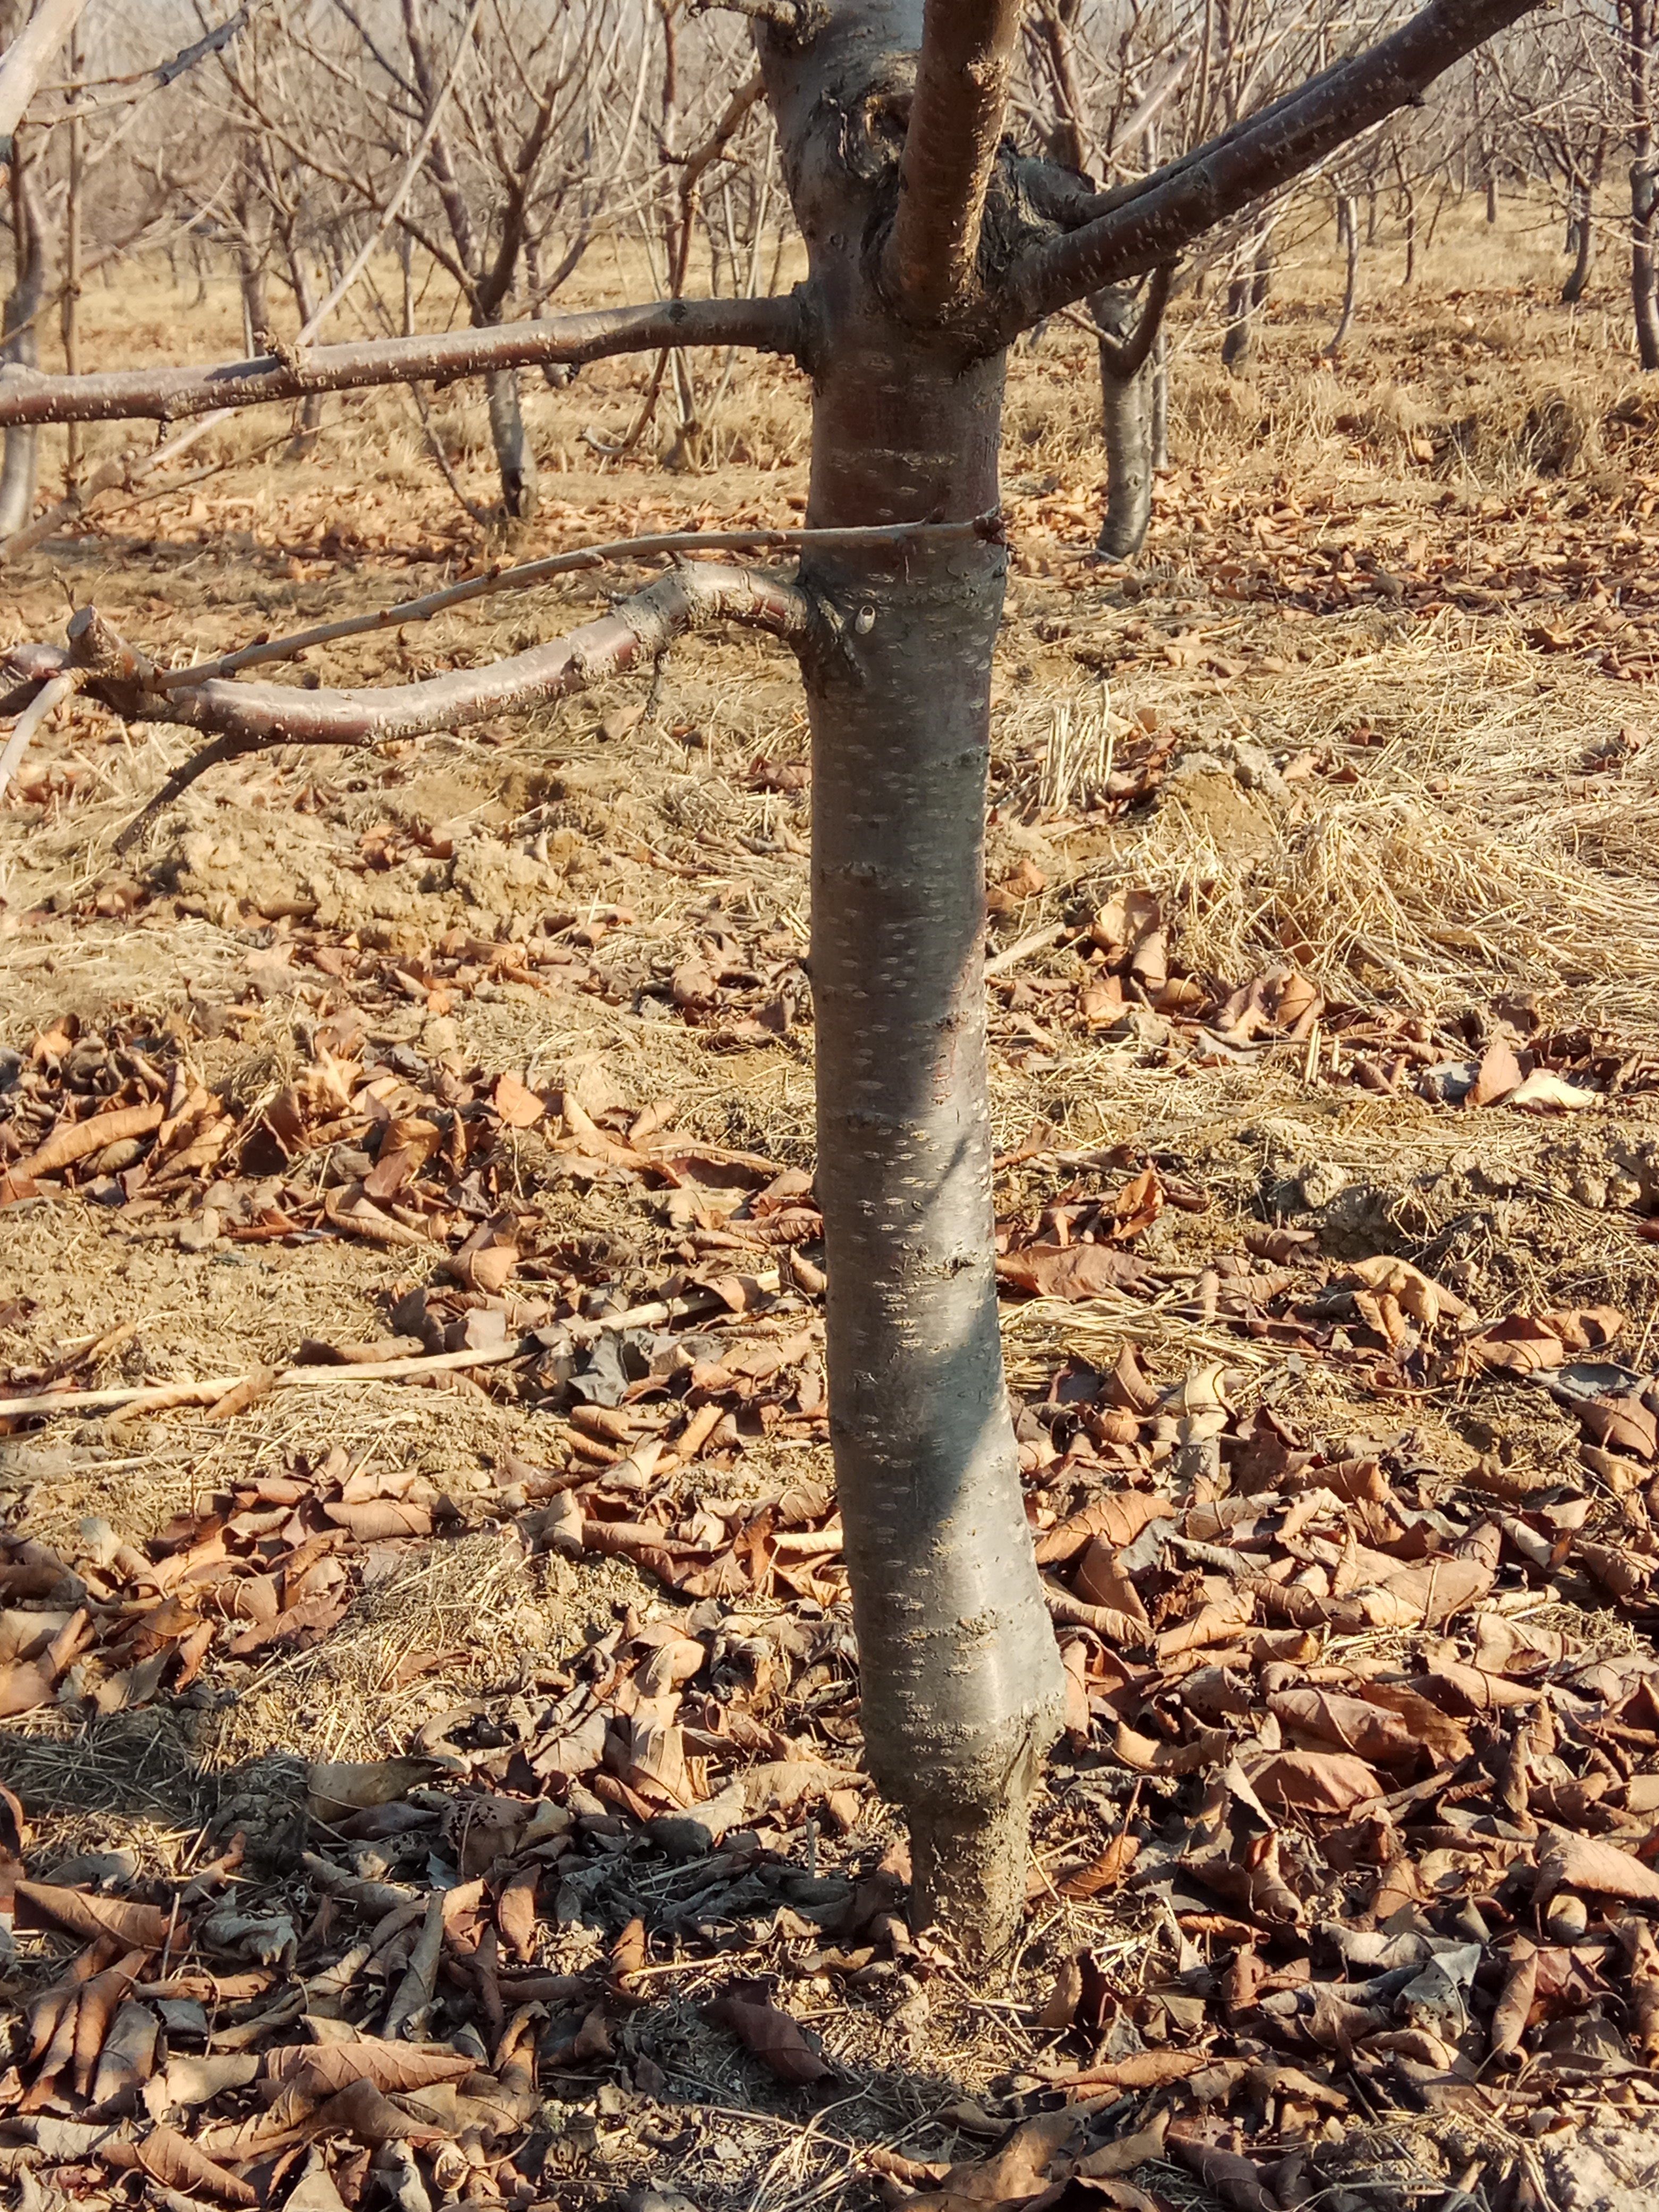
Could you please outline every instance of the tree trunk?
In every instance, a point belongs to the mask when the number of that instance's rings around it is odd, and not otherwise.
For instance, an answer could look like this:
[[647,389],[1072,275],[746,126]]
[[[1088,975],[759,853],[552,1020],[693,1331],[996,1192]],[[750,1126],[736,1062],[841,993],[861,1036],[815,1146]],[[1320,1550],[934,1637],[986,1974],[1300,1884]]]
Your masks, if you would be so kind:
[[1650,73],[1658,9],[1652,0],[1620,0],[1618,14],[1630,104],[1630,143],[1632,156],[1628,174],[1632,219],[1631,287],[1639,359],[1644,371],[1659,370],[1659,308],[1656,308],[1654,239],[1656,201],[1659,197],[1659,163],[1656,162]]
[[[983,825],[988,764],[989,684],[1006,578],[1003,547],[980,540],[802,557],[801,580],[832,613],[821,646],[803,657],[813,743],[812,981],[815,1004],[819,1191],[826,1226],[830,1417],[861,1660],[861,1719],[870,1771],[910,1821],[916,1914],[988,1949],[1010,1936],[1024,1904],[1030,1794],[1062,1715],[1062,1669],[1033,1558],[1001,1366],[994,1267],[983,954]],[[895,180],[846,118],[876,116],[867,95],[872,60],[917,44],[920,9],[874,0],[836,11],[805,58],[769,31],[761,47],[815,292],[814,409],[808,526],[969,518],[994,508],[1005,355],[971,362],[961,341],[902,321],[888,304],[863,246]]]
[[[0,357],[31,368],[38,366],[38,336],[34,319],[46,290],[46,261],[41,216],[28,167],[21,157],[15,160],[10,177],[15,256],[14,280],[0,323]],[[39,475],[39,431],[33,426],[7,428],[0,462],[0,541],[23,529],[33,518]]]
[[1222,349],[1223,366],[1233,375],[1243,374],[1255,357],[1258,319],[1270,291],[1273,261],[1270,244],[1265,237],[1259,241],[1251,268],[1235,276],[1229,283],[1227,296],[1227,325]]
[[1241,273],[1230,279],[1226,296],[1226,325],[1222,344],[1222,363],[1231,374],[1242,374],[1248,367],[1254,351],[1254,329],[1250,309],[1251,280],[1248,273]]
[[1344,195],[1339,198],[1339,230],[1346,243],[1346,257],[1345,290],[1338,324],[1324,350],[1328,358],[1336,359],[1349,334],[1356,304],[1359,247],[1359,237],[1355,203],[1351,196]]
[[[60,334],[65,374],[78,374],[81,366],[79,317],[82,274],[82,199],[84,169],[84,125],[79,112],[80,95],[70,94],[67,166],[63,224],[63,280],[59,312]],[[70,425],[66,435],[64,486],[66,494],[75,490],[81,475],[83,434],[79,425]],[[68,56],[70,80],[79,80],[84,62],[79,26],[70,37]]]
[[1576,179],[1572,189],[1574,235],[1571,249],[1575,254],[1574,264],[1562,288],[1562,303],[1577,305],[1583,299],[1592,276],[1595,258],[1595,237],[1593,219],[1593,186],[1587,181]]
[[487,380],[489,428],[501,486],[503,515],[514,521],[526,522],[534,517],[538,501],[538,471],[535,453],[525,425],[518,372],[502,371],[491,374]]
[[[983,961],[983,823],[988,763],[989,684],[1006,556],[993,544],[803,563],[803,580],[836,606],[846,634],[805,669],[814,750],[812,951],[817,1068],[819,1189],[826,1225],[830,1424],[861,1656],[862,1723],[871,1772],[908,1814],[920,1914],[998,1942],[1023,1906],[1029,1794],[1058,1720],[1059,1656],[1034,1565],[1001,1367],[994,1275]],[[973,515],[994,507],[1002,356],[957,374],[904,330],[830,336],[816,394],[809,525]]]
[[1088,307],[1107,337],[1099,347],[1103,438],[1107,466],[1105,510],[1096,549],[1113,560],[1130,560],[1142,549],[1151,521],[1153,460],[1152,391],[1154,372],[1151,357],[1125,375],[1120,356],[1135,331],[1139,314],[1139,297],[1128,288],[1110,286],[1091,295]]
[[1152,355],[1151,419],[1152,464],[1155,471],[1169,466],[1169,380],[1167,332],[1160,327]]
[[1644,370],[1659,369],[1659,306],[1655,297],[1656,270],[1654,246],[1656,199],[1659,191],[1659,176],[1651,162],[1638,161],[1631,166],[1630,183],[1632,220],[1631,273],[1632,295],[1639,358]]
[[1495,168],[1489,165],[1486,170],[1485,182],[1486,205],[1485,210],[1485,221],[1490,226],[1495,226],[1498,219],[1498,187]]
[[[291,224],[286,251],[300,329],[307,328],[319,304],[306,255],[293,241]],[[307,457],[315,447],[321,421],[323,394],[313,392],[303,397],[294,435],[284,453],[284,459],[293,462]]]

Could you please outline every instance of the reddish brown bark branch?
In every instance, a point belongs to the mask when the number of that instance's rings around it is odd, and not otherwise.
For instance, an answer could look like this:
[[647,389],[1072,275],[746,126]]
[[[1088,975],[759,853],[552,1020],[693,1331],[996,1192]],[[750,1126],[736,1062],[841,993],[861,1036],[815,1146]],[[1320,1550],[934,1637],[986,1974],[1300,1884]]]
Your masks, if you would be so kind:
[[1133,185],[1097,198],[1098,216],[1062,238],[1048,241],[1016,260],[1000,289],[997,319],[987,343],[1000,347],[1032,323],[1108,283],[1121,283],[1173,258],[1218,221],[1293,179],[1355,136],[1401,107],[1419,102],[1427,87],[1459,59],[1538,5],[1538,0],[1433,0],[1389,38],[1325,72],[1198,150]]
[[794,297],[748,300],[675,300],[436,334],[307,349],[288,362],[269,356],[225,364],[58,377],[11,366],[0,372],[0,427],[73,422],[188,417],[225,408],[292,400],[309,394],[416,381],[443,382],[507,368],[556,362],[576,365],[625,353],[672,347],[744,345],[775,353],[792,354],[798,344],[799,314]]
[[[83,688],[130,719],[166,721],[213,733],[213,741],[180,766],[115,842],[126,850],[160,811],[210,767],[256,751],[289,744],[362,746],[467,726],[495,715],[529,712],[586,689],[601,678],[654,662],[675,638],[718,621],[735,621],[794,641],[804,640],[812,624],[812,600],[796,586],[742,568],[696,563],[665,576],[574,633],[480,669],[459,669],[410,685],[331,690],[214,680],[185,690],[158,694],[116,678],[89,675]],[[73,643],[69,653],[28,646],[7,657],[8,674],[45,680],[78,664]],[[142,659],[115,641],[132,665],[143,666]]]
[[1011,68],[1023,10],[1023,0],[927,0],[916,85],[900,169],[898,204],[888,258],[888,278],[907,313],[919,319],[940,318],[972,292],[987,188],[1000,141]]

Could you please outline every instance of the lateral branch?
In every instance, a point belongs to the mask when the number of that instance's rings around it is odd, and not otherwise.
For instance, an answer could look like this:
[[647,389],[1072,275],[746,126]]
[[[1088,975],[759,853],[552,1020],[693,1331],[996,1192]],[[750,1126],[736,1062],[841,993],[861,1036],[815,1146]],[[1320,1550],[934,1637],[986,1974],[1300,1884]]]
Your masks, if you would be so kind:
[[498,567],[419,598],[275,639],[264,639],[191,666],[154,669],[148,688],[172,692],[233,675],[246,668],[294,659],[308,650],[350,637],[425,621],[456,606],[495,592],[528,588],[560,575],[626,561],[718,552],[819,550],[913,543],[919,538],[988,538],[1000,534],[1000,517],[994,512],[966,521],[927,525],[908,524],[822,529],[782,529],[664,533],[586,547],[508,568]]
[[1201,147],[1145,178],[1073,209],[1092,218],[1018,257],[998,290],[984,345],[1003,345],[1030,325],[1108,284],[1123,283],[1172,259],[1213,225],[1312,167],[1341,145],[1402,106],[1419,103],[1427,87],[1466,55],[1537,6],[1540,0],[1433,0],[1391,34],[1356,56],[1339,63]]
[[783,355],[796,351],[800,313],[794,295],[726,300],[675,300],[432,334],[310,348],[285,361],[270,355],[230,363],[71,375],[44,374],[14,363],[0,369],[0,428],[79,422],[186,418],[224,409],[293,400],[310,394],[411,382],[445,383],[514,368],[556,363],[573,365],[661,347],[743,346]]

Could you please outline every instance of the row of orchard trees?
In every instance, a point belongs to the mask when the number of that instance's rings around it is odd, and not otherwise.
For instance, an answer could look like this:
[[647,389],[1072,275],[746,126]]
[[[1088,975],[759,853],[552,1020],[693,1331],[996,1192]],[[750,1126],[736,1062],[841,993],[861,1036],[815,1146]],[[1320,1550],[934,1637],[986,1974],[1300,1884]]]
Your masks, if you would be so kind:
[[[8,208],[11,269],[3,332],[8,357],[33,365],[49,321],[59,322],[68,367],[76,366],[75,301],[94,268],[149,247],[233,264],[240,280],[247,351],[279,350],[331,322],[330,337],[409,332],[434,312],[424,295],[436,284],[440,316],[482,328],[547,313],[600,241],[643,251],[653,289],[667,298],[693,289],[751,292],[775,274],[784,211],[773,137],[743,24],[725,15],[694,15],[688,0],[319,0],[310,7],[229,6],[205,37],[195,7],[146,9],[140,28],[115,0],[89,0],[69,45],[38,88],[12,149]],[[537,505],[536,458],[526,434],[516,374],[488,380],[489,422],[506,517],[527,520]],[[683,438],[696,430],[696,395],[683,356],[671,351],[654,362],[631,446],[665,406]],[[33,437],[11,438],[0,538],[22,527],[34,502]],[[15,40],[29,0],[0,0],[0,46]]]
[[[0,0],[0,44],[56,9],[70,25],[35,88],[9,154],[4,351],[29,364],[53,331],[68,367],[78,365],[80,289],[125,255],[163,246],[235,268],[250,355],[328,329],[329,337],[413,331],[438,314],[481,329],[560,307],[596,249],[623,245],[659,296],[750,294],[779,285],[791,212],[776,142],[742,15],[768,13],[771,0],[726,12],[694,0],[311,0],[311,5],[173,0],[135,12],[109,0]],[[1316,186],[1304,180],[1224,226],[1175,283],[1208,283],[1224,312],[1224,358],[1235,368],[1248,362],[1277,246],[1334,212],[1349,280],[1332,351],[1346,337],[1363,253],[1384,205],[1403,229],[1406,282],[1449,204],[1468,193],[1525,190],[1566,227],[1569,300],[1583,296],[1600,239],[1624,233],[1640,361],[1659,368],[1651,70],[1659,0],[1570,0],[1470,60],[1434,110],[1396,115],[1332,157]],[[1110,191],[1224,131],[1342,52],[1356,23],[1353,0],[1287,9],[1279,0],[1034,0],[1025,14],[1006,129],[1018,144]],[[1109,476],[1103,550],[1127,556],[1144,538],[1166,405],[1162,315],[1172,278],[1159,272],[1095,296]],[[639,410],[614,451],[627,451],[665,423],[677,456],[693,459],[709,379],[683,349],[664,349],[643,368]],[[526,520],[537,506],[537,469],[514,370],[489,379],[486,397],[503,517]],[[0,475],[0,543],[27,527],[38,503],[36,438],[10,433]],[[86,496],[72,432],[67,501],[47,511],[55,523]],[[1611,186],[1622,171],[1629,194],[1615,212]]]
[[[1271,280],[1276,234],[1296,236],[1332,204],[1347,272],[1340,313],[1327,352],[1337,356],[1352,326],[1363,249],[1376,243],[1379,204],[1387,204],[1403,234],[1402,283],[1409,284],[1448,205],[1480,191],[1487,222],[1497,222],[1501,191],[1521,191],[1565,229],[1565,302],[1583,300],[1603,236],[1623,237],[1637,349],[1643,368],[1659,369],[1659,149],[1655,137],[1659,0],[1568,0],[1565,6],[1531,16],[1507,40],[1472,54],[1451,96],[1431,110],[1398,112],[1324,164],[1322,194],[1304,180],[1223,228],[1186,281],[1200,283],[1219,266],[1224,283],[1224,362],[1235,370],[1247,364]],[[1025,24],[1024,125],[1049,156],[1114,185],[1211,137],[1325,63],[1349,10],[1289,11],[1271,0],[1037,1]],[[1152,471],[1162,459],[1168,395],[1161,319],[1172,288],[1166,271],[1136,285],[1103,289],[1089,302],[1097,328],[1109,485],[1100,548],[1117,558],[1139,551],[1150,519]],[[1629,194],[1620,210],[1601,190],[1621,164]]]

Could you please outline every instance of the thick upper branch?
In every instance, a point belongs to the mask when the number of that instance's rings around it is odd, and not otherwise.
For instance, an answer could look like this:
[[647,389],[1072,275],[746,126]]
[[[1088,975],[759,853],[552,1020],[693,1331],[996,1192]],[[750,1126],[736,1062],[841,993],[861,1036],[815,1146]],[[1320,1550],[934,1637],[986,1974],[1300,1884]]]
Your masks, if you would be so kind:
[[1014,264],[1000,289],[993,343],[1000,345],[1036,321],[1106,284],[1122,282],[1171,259],[1217,222],[1309,169],[1349,139],[1404,106],[1418,103],[1427,87],[1455,62],[1539,4],[1539,0],[1433,0],[1397,31],[1363,53],[1336,65],[1210,143],[1139,183],[1099,197],[1096,220],[1036,247]]
[[70,34],[87,3],[87,0],[40,0],[26,25],[0,57],[0,165],[11,162],[13,136],[46,73]]
[[287,362],[270,356],[214,366],[106,372],[77,377],[41,374],[14,365],[0,369],[0,425],[194,416],[224,408],[289,400],[313,393],[417,381],[447,381],[505,368],[560,362],[574,365],[634,351],[702,345],[744,345],[771,352],[793,353],[798,343],[800,317],[794,296],[745,300],[676,300],[425,336],[312,348]]
[[988,181],[1000,141],[1009,78],[1024,0],[927,0],[915,88],[900,168],[899,199],[888,258],[888,279],[906,312],[917,318],[939,318],[968,297],[974,287],[981,224]]

